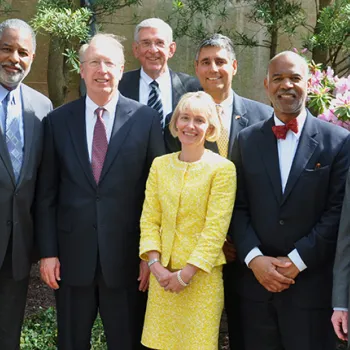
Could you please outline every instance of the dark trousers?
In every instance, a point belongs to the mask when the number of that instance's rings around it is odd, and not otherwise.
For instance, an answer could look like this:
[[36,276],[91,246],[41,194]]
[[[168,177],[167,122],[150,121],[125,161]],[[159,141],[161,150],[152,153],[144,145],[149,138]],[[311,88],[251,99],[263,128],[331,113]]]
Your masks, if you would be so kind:
[[269,301],[261,302],[245,299],[242,302],[242,307],[243,325],[245,336],[245,350],[333,350],[336,348],[335,337],[331,322],[332,311],[330,307],[317,309],[303,308],[299,307],[286,298],[281,298],[279,293]]
[[60,284],[60,288],[55,292],[57,309],[58,331],[58,350],[86,350],[90,349],[91,330],[98,312],[100,313],[109,350],[134,350],[143,349],[140,343],[146,303],[146,294],[138,291],[138,282],[133,286],[128,286],[121,289],[111,288],[107,286],[101,273],[98,274],[93,284],[89,286],[78,287],[66,285],[63,281]]
[[236,285],[237,281],[237,267],[235,262],[224,265],[223,271],[225,306],[225,310],[227,318],[227,323],[228,329],[230,350],[244,350],[244,342],[243,333],[242,322],[240,314],[240,297],[237,291]]
[[12,273],[12,257],[11,253],[12,245],[10,242],[7,253],[2,266],[0,269],[0,350],[18,350],[19,348],[20,337],[24,314],[28,287],[29,277],[19,281],[14,281]]

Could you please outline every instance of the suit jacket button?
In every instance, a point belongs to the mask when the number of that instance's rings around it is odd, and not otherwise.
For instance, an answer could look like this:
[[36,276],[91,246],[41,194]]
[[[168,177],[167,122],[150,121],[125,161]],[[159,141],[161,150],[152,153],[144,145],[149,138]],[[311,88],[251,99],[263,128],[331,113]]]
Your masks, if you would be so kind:
[[279,223],[280,225],[284,225],[285,221],[284,223],[284,220],[280,220]]
[[100,201],[100,197],[97,196],[96,199],[97,202]]
[[12,223],[12,221],[10,220],[9,221],[8,219],[7,224],[9,227]]
[[94,223],[93,227],[96,231],[97,227]]

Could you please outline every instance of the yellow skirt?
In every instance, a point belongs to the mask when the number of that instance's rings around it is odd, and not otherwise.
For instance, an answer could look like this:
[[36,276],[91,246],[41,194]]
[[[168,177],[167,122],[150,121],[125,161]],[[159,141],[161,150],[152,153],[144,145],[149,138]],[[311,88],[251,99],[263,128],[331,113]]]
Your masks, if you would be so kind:
[[222,266],[214,267],[210,274],[200,270],[196,273],[191,282],[191,284],[178,294],[165,291],[158,283],[154,276],[151,273],[147,307],[143,332],[142,337],[142,344],[152,349],[167,350],[218,350],[218,345],[219,327],[224,301],[222,274]]

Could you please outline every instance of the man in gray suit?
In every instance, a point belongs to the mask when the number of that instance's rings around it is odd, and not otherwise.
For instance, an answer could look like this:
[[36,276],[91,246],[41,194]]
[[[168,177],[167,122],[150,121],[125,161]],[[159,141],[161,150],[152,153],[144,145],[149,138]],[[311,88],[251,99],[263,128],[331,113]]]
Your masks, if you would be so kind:
[[37,172],[41,159],[43,137],[42,132],[41,120],[52,108],[51,102],[43,95],[21,83],[29,72],[35,55],[36,44],[35,35],[31,27],[20,19],[11,19],[0,23],[0,99],[1,103],[0,114],[0,196],[1,200],[0,209],[0,350],[14,350],[19,348],[19,340],[25,305],[32,257],[33,239],[33,227],[32,208]]
[[349,299],[349,284],[350,280],[349,276],[350,272],[350,170],[348,173],[346,185],[346,191],[343,204],[338,236],[336,255],[333,273],[333,303],[334,311],[332,317],[332,321],[335,332],[340,339],[349,341],[348,337],[349,321],[348,317]]
[[[119,85],[120,92],[125,96],[155,108],[161,114],[163,125],[166,116],[174,110],[181,96],[187,92],[197,91],[201,88],[197,79],[185,73],[175,72],[168,67],[168,61],[175,54],[176,48],[176,44],[173,40],[173,32],[171,27],[165,22],[158,18],[151,18],[143,21],[136,26],[134,35],[133,52],[135,56],[140,62],[142,68],[124,73],[123,77]],[[152,95],[154,91],[158,94],[160,102],[159,104],[152,103]]]

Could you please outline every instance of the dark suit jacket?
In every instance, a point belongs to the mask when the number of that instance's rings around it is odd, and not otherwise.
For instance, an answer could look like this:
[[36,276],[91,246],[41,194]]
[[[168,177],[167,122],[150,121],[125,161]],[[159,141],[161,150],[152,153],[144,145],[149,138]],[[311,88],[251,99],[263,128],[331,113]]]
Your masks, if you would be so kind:
[[[172,100],[173,110],[174,110],[180,99],[184,94],[188,92],[197,91],[201,89],[199,82],[196,78],[186,74],[185,73],[175,72],[169,69],[172,83]],[[139,101],[139,95],[140,69],[135,70],[124,73],[122,78],[119,84],[119,91],[125,96],[134,100]]]
[[[273,110],[270,106],[240,96],[234,93],[233,104],[232,118],[229,142],[228,155],[228,159],[232,160],[232,150],[234,142],[236,139],[239,132],[248,126],[257,123],[270,117]],[[166,125],[164,131],[164,136],[167,153],[181,151],[181,145],[178,139],[172,136],[169,130],[169,124],[171,119],[171,115],[168,115],[166,121]],[[206,142],[205,147],[217,153],[218,153],[218,147],[216,142]]]
[[277,144],[272,128],[274,122],[273,118],[250,127],[240,133],[234,151],[233,160],[237,167],[238,185],[236,202],[232,225],[232,232],[239,257],[243,264],[241,278],[237,283],[240,292],[244,297],[259,301],[268,300],[272,295],[263,286],[258,283],[252,272],[243,262],[247,254],[255,247],[259,247],[263,254],[275,257],[288,255],[295,247],[308,268],[297,276],[295,285],[280,293],[274,294],[276,298],[286,298],[302,307],[331,307],[332,268],[340,214],[344,192],[346,174],[349,167],[350,135],[348,131],[315,118],[308,113],[284,193],[282,194]]
[[44,117],[53,108],[50,100],[40,93],[25,85],[21,84],[24,133],[24,155],[22,168],[19,180],[17,184],[16,183],[10,158],[6,143],[6,137],[0,130],[0,196],[1,200],[0,209],[0,266],[2,266],[12,232],[12,263],[13,275],[15,280],[21,280],[29,275],[31,263],[31,257],[33,245],[33,226],[32,207],[38,168],[41,161],[43,142],[43,134],[41,121]]
[[124,287],[135,283],[138,273],[139,222],[144,198],[145,184],[152,161],[157,156],[164,154],[164,146],[158,112],[150,108],[120,95],[116,110],[115,120],[99,184],[95,183],[88,154],[85,121],[85,97],[65,105],[50,113],[44,121],[45,139],[45,146],[42,165],[39,174],[37,204],[38,225],[36,229],[41,257],[58,257],[61,264],[61,278],[67,285],[80,286],[91,284],[95,276],[95,271],[99,257],[105,281],[109,287]]

